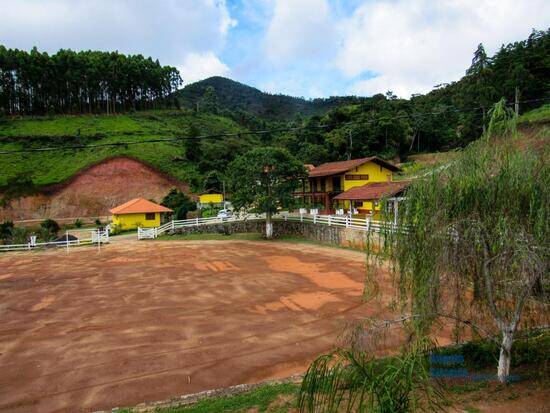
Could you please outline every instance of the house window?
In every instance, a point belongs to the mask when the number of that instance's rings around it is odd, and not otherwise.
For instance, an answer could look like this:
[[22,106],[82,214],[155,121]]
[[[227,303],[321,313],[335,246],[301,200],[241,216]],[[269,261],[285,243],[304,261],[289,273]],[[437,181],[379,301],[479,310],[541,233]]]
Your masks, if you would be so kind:
[[369,175],[367,174],[360,174],[356,175],[345,175],[345,179],[349,181],[354,180],[369,180]]
[[341,189],[341,180],[339,176],[337,177],[333,177],[332,180],[332,187],[333,191],[340,191]]
[[325,192],[326,190],[326,182],[325,178],[320,178],[320,192]]
[[145,220],[155,220],[155,215],[157,214],[153,213],[146,213],[145,216]]

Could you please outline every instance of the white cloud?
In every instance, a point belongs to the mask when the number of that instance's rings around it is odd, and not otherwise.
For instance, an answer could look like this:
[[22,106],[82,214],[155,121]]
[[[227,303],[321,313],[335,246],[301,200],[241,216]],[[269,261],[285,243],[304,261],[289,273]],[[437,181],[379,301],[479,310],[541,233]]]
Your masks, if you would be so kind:
[[225,64],[212,52],[207,52],[203,53],[192,53],[188,54],[182,66],[178,68],[185,84],[190,83],[209,77],[218,75],[219,76],[227,75],[229,71],[229,67]]
[[220,29],[221,33],[225,35],[230,29],[236,27],[238,23],[236,19],[232,19],[227,8],[225,0],[217,0],[216,6],[221,14]]
[[274,5],[273,14],[265,35],[265,51],[268,58],[272,63],[283,65],[298,60],[315,60],[333,54],[337,45],[337,28],[332,19],[330,6],[327,0],[276,0]]
[[400,96],[407,97],[413,93],[429,91],[436,84],[459,79],[468,67],[477,44],[483,42],[490,54],[494,53],[501,44],[526,38],[533,27],[545,30],[550,14],[550,2],[543,0],[519,1],[513,0],[441,0],[436,2],[428,0],[409,0],[405,1],[379,1],[366,3],[357,8],[351,17],[344,22],[345,32],[343,44],[335,63],[344,75],[350,78],[356,77],[367,71],[378,74],[376,78],[357,80],[347,92],[365,95],[391,90]]
[[28,50],[34,46],[52,53],[61,48],[70,48],[74,50],[92,49],[107,50],[117,50],[124,53],[137,53],[159,59],[162,64],[179,65],[189,54],[210,51],[217,53],[224,48],[228,31],[237,25],[236,19],[231,18],[225,0],[72,0],[20,0],[14,1],[0,0],[0,43],[8,47]]

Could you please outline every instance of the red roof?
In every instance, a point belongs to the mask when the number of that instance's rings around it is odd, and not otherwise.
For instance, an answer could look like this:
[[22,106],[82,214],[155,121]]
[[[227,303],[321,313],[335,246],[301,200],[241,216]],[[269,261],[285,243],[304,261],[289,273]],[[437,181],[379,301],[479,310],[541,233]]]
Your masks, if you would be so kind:
[[157,204],[146,199],[141,198],[137,198],[129,201],[110,210],[111,213],[119,215],[120,214],[143,213],[166,212],[172,212],[172,210],[166,207]]
[[385,182],[369,183],[362,186],[354,187],[338,195],[333,199],[337,200],[365,200],[380,199],[386,196],[395,195],[404,189],[411,181],[398,181],[396,182]]
[[392,171],[396,172],[401,170],[397,166],[376,156],[369,157],[352,160],[325,163],[309,171],[309,177],[319,177],[340,174],[371,161],[376,163]]

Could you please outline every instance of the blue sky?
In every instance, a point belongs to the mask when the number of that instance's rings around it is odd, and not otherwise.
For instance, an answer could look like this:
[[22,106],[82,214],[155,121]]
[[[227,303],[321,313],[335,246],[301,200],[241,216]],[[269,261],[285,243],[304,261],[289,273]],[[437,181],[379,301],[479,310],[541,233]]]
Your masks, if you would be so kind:
[[52,53],[61,48],[115,50],[126,53],[139,53],[157,58],[163,63],[178,67],[186,84],[214,75],[222,75],[273,93],[282,93],[310,98],[353,94],[366,96],[390,90],[402,97],[428,92],[434,85],[459,79],[467,68],[477,44],[483,42],[490,53],[494,53],[502,44],[526,38],[533,28],[546,29],[550,21],[550,1],[544,0],[202,0],[0,0],[0,44],[13,48],[30,49],[34,46]]

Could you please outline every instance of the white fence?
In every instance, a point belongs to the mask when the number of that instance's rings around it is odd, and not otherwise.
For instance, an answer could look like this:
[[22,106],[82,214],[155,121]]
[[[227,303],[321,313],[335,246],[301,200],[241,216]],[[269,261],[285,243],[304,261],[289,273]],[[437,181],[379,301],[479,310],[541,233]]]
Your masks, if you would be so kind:
[[255,220],[265,220],[265,215],[257,215],[247,214],[245,215],[236,216],[225,218],[212,217],[210,218],[198,218],[182,220],[175,220],[167,222],[159,227],[149,228],[148,229],[138,228],[138,239],[153,239],[167,232],[173,231],[180,228],[190,227],[194,227],[231,222],[241,222]]
[[[95,244],[99,246],[104,243],[109,243],[109,227],[104,230],[74,230],[65,233],[65,238],[57,241],[41,242],[36,242],[36,237],[32,235],[28,243],[22,244],[18,244],[0,245],[0,252],[9,251],[24,251],[48,248],[68,248],[81,245],[91,245]],[[85,235],[81,236],[75,235],[75,233],[79,233],[84,231]],[[71,237],[77,237],[74,239]]]
[[[274,215],[273,220],[304,222],[322,225],[345,227],[357,230],[366,231],[381,232],[385,230],[391,230],[395,227],[392,223],[372,220],[371,217],[361,218],[356,218],[348,216],[307,214],[303,213],[298,214],[286,213]],[[199,218],[182,220],[170,221],[161,226],[147,229],[138,228],[138,239],[153,239],[165,233],[174,231],[177,229],[187,227],[194,227],[231,222],[241,222],[253,220],[265,220],[265,215],[246,215],[227,218],[220,218],[216,217],[210,218]]]

